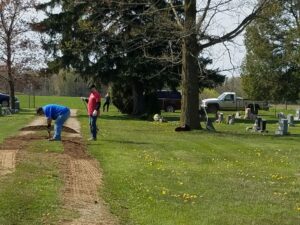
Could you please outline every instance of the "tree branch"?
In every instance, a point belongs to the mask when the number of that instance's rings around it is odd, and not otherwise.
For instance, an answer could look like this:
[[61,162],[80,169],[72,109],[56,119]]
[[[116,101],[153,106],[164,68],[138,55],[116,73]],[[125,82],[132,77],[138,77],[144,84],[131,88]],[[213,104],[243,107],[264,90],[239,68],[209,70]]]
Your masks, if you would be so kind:
[[171,7],[175,17],[177,25],[178,25],[181,30],[185,29],[184,28],[182,23],[181,23],[178,15],[172,2],[171,0],[169,3]]
[[231,31],[227,33],[222,36],[213,36],[205,35],[201,36],[201,39],[204,40],[208,40],[208,42],[203,44],[200,43],[199,46],[202,50],[209,47],[219,43],[221,43],[225,41],[230,40],[234,38],[243,32],[246,27],[252,22],[261,11],[264,7],[270,0],[263,0],[260,5],[249,15],[235,28]]

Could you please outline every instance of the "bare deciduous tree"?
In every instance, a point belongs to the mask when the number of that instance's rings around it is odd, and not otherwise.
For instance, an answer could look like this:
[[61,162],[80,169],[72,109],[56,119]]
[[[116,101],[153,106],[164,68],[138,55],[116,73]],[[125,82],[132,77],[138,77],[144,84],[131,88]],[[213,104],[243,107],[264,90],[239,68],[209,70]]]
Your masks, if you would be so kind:
[[33,34],[30,34],[30,24],[33,20],[35,15],[32,10],[36,0],[0,0],[0,63],[4,65],[5,69],[5,73],[0,74],[1,79],[8,83],[10,92],[10,108],[14,111],[15,107],[14,103],[15,93],[15,79],[17,75],[23,70],[29,67],[33,67],[32,60],[38,58],[35,51],[37,45],[34,40]]
[[[198,57],[204,50],[214,45],[231,40],[243,32],[246,27],[254,20],[269,0],[246,1],[232,0],[203,0],[199,1],[195,0],[186,0],[183,2],[184,12],[184,19],[180,19],[180,15],[176,15],[178,25],[181,28],[182,34],[182,90],[183,94],[181,116],[181,124],[186,124],[195,129],[201,128],[198,114],[199,106],[199,90],[198,73],[200,65]],[[218,14],[225,13],[243,17],[240,20],[236,19],[236,23],[229,27],[229,29],[224,29],[227,25],[222,26],[222,23],[226,23],[226,20],[217,21]],[[244,12],[241,10],[246,4],[248,12]],[[218,26],[224,30],[222,31],[214,32]],[[168,1],[172,7],[174,1]],[[204,71],[201,67],[199,71]],[[172,11],[176,14],[176,10]]]

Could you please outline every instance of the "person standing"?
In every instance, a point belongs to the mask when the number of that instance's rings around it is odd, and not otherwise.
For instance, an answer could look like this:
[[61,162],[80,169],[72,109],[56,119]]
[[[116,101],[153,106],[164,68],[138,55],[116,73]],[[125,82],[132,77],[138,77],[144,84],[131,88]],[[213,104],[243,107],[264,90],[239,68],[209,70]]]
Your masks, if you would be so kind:
[[87,140],[96,141],[97,139],[97,131],[98,133],[97,124],[97,119],[100,114],[100,111],[99,111],[101,104],[101,96],[99,92],[97,90],[95,85],[91,85],[90,88],[90,94],[88,98],[84,98],[82,97],[83,100],[87,102],[87,108],[89,119],[89,124],[90,128],[91,136],[92,137]]
[[106,108],[107,113],[109,111],[110,99],[110,95],[108,91],[105,96],[105,102],[103,106],[103,113],[105,110],[105,106]]
[[55,120],[54,129],[54,134],[52,138],[49,137],[49,141],[60,141],[61,139],[61,133],[63,125],[70,115],[70,109],[67,107],[60,105],[53,104],[49,104],[42,107],[37,108],[36,113],[41,116],[41,115],[45,115],[47,119],[47,127],[49,135],[50,137],[50,133],[52,120]]

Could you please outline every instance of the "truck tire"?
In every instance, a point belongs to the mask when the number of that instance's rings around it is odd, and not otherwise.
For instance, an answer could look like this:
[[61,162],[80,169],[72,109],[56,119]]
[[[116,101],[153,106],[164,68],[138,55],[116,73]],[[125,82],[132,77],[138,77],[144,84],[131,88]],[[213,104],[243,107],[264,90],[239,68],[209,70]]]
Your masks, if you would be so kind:
[[207,108],[207,112],[210,113],[216,113],[217,112],[219,107],[217,106],[219,105],[213,104],[212,105],[208,105]]

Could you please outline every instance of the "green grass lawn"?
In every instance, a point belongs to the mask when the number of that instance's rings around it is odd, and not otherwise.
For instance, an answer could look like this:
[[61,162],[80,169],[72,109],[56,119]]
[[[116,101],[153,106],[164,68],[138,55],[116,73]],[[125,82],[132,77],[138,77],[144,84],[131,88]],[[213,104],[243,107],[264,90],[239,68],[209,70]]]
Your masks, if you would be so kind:
[[[112,212],[118,216],[124,225],[239,225],[297,225],[300,220],[300,123],[289,129],[291,135],[279,137],[273,135],[277,127],[274,109],[267,112],[261,112],[263,118],[268,120],[267,129],[268,133],[253,133],[245,130],[254,123],[241,120],[233,125],[221,124],[214,124],[217,132],[208,132],[204,130],[177,133],[173,130],[179,125],[178,121],[179,113],[168,113],[163,115],[170,121],[166,123],[161,123],[137,120],[121,114],[113,107],[110,112],[102,114],[99,121],[100,133],[98,141],[88,143],[88,148],[91,154],[99,161],[104,173],[104,187],[101,193],[110,205]],[[80,109],[79,116],[82,126],[82,132],[86,139],[89,135],[87,119],[84,106],[79,98],[45,97],[37,97],[36,102],[40,105],[48,103],[57,103]],[[50,204],[55,205],[51,214],[58,218],[64,212],[59,210],[59,205],[53,196]],[[0,202],[6,198],[15,198],[13,193],[7,193],[0,189]],[[60,185],[60,180],[54,180],[52,186]],[[7,208],[6,214],[1,214],[0,218],[10,215]],[[42,203],[36,203],[36,207],[44,208]],[[24,209],[18,205],[19,212],[24,213]],[[34,212],[29,212],[30,216],[34,217]],[[54,166],[51,171],[56,171]],[[17,204],[15,199],[12,204]],[[22,179],[22,175],[16,179]]]
[[31,120],[32,120],[34,116],[33,114],[33,110],[24,109],[19,113],[13,115],[7,116],[0,116],[0,143],[8,136],[15,135],[19,129],[23,127],[25,125]]
[[[283,137],[273,136],[277,125],[274,121],[267,125],[268,133],[262,134],[247,132],[245,128],[253,124],[246,121],[239,122],[234,125],[214,124],[218,132],[196,131],[184,133],[174,133],[174,128],[179,125],[178,122],[158,123],[130,119],[114,111],[103,115],[100,120],[101,133],[99,141],[88,146],[92,153],[100,162],[105,174],[105,187],[104,192],[106,200],[110,203],[114,212],[121,217],[124,224],[137,224],[141,225],[160,224],[214,225],[253,224],[262,225],[287,224],[296,225],[300,220],[300,130],[299,125],[290,129],[291,135]],[[273,112],[264,113],[263,118],[273,121]],[[166,114],[166,118],[180,115],[178,114]]]

